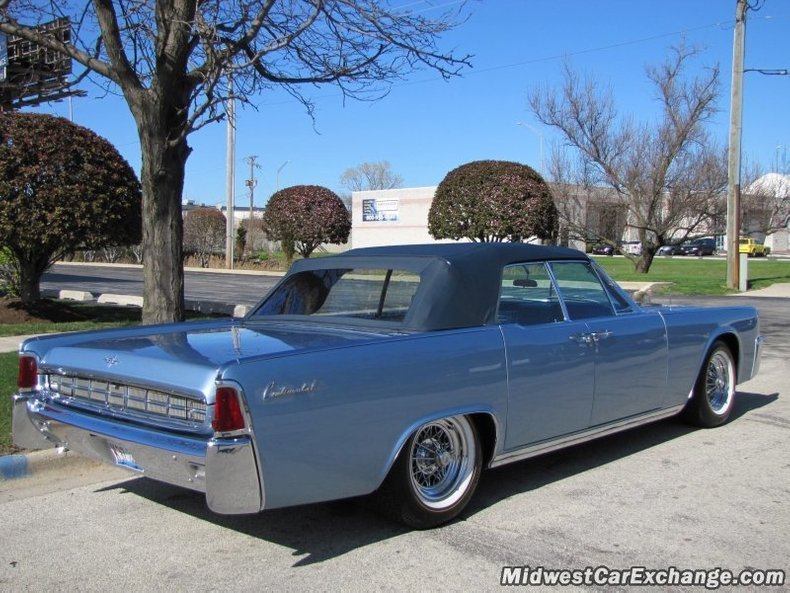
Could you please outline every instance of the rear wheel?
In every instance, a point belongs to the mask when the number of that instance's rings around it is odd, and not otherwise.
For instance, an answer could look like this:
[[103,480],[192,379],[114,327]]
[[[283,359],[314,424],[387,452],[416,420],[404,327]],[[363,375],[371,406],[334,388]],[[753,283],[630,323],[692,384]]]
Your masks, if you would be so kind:
[[470,500],[476,488],[482,468],[482,459],[477,431],[466,416],[454,416],[427,423],[419,427],[408,440],[391,470],[379,493],[385,509],[396,519],[414,528],[424,529],[436,526],[451,520],[459,514]]
[[694,388],[693,394],[684,411],[684,418],[691,423],[703,427],[713,427],[721,425],[728,419],[735,402],[736,378],[735,361],[729,348],[723,341],[717,341],[712,347],[706,358]]

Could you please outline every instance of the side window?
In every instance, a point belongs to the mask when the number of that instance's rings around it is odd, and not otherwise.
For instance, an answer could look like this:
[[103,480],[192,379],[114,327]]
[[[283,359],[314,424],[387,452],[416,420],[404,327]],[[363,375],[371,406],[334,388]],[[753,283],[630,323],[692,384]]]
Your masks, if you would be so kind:
[[614,316],[614,310],[606,291],[589,263],[583,262],[555,262],[550,265],[558,285],[558,289],[571,319],[583,319],[608,316]]
[[564,319],[559,300],[547,269],[543,263],[529,263],[508,266],[504,269],[502,278],[498,311],[498,322],[503,324],[510,323],[515,323],[523,325],[531,325],[556,322]]
[[615,309],[618,314],[634,312],[632,304],[622,293],[622,291],[600,265],[594,263],[593,268],[601,279],[609,295],[611,301]]

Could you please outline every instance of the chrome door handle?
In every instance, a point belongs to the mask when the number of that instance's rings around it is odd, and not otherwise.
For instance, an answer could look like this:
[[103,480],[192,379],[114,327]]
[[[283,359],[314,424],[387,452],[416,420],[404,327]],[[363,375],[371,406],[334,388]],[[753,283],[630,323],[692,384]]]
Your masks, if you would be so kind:
[[592,341],[597,343],[598,342],[610,338],[613,334],[613,332],[607,330],[602,332],[593,332],[590,336]]
[[570,339],[580,345],[591,345],[594,341],[593,334],[583,333],[576,333],[578,334],[573,334],[569,336]]

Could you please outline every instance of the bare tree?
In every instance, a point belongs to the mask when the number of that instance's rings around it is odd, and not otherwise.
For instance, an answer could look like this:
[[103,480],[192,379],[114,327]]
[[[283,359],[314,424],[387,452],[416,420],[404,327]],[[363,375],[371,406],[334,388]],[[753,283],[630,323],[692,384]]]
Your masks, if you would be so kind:
[[558,130],[570,152],[555,151],[550,167],[555,183],[555,194],[565,229],[589,240],[604,239],[578,220],[590,204],[589,197],[593,194],[603,203],[618,206],[625,216],[625,223],[637,230],[642,246],[641,255],[632,257],[637,271],[647,273],[659,247],[664,243],[682,240],[709,230],[719,217],[722,206],[721,196],[727,181],[725,152],[710,139],[704,125],[714,113],[719,81],[719,68],[713,67],[690,79],[686,72],[699,51],[680,46],[672,48],[668,58],[661,66],[647,68],[647,77],[654,85],[661,112],[658,121],[638,124],[630,117],[618,114],[611,90],[604,90],[591,79],[581,80],[569,64],[565,65],[563,86],[558,89],[534,89],[529,95],[529,104],[539,121]]
[[[191,151],[188,134],[223,117],[228,97],[251,103],[259,93],[282,88],[314,113],[308,90],[319,84],[335,84],[345,97],[373,100],[385,95],[391,82],[416,69],[429,68],[450,79],[469,63],[469,58],[441,51],[437,46],[438,36],[457,25],[456,17],[446,12],[433,19],[372,0],[244,0],[232,3],[219,0],[138,0],[134,2],[88,0],[65,3],[54,0],[0,0],[0,30],[69,56],[109,90],[120,89],[137,124],[142,153],[144,295],[143,318],[146,323],[170,321],[184,318],[181,203],[186,161]],[[35,26],[57,16],[70,16],[74,27],[72,45],[44,35]]]
[[221,251],[224,245],[227,221],[223,213],[216,208],[202,207],[188,211],[184,218],[184,247],[187,253],[193,253],[199,260],[202,268],[207,268],[212,254]]
[[[266,235],[265,227],[261,218],[253,218],[251,219],[244,219],[240,221],[240,228],[244,228],[245,238],[245,245],[251,256],[267,247],[269,241]],[[238,253],[244,253],[243,249]]]
[[403,181],[402,177],[392,171],[390,163],[387,160],[378,162],[366,162],[352,168],[347,169],[341,176],[340,182],[344,187],[350,191],[382,190],[398,188],[402,186]]
[[741,198],[741,232],[745,234],[758,233],[766,236],[787,228],[790,223],[790,175],[784,175],[777,173],[771,173],[765,174],[759,166],[752,166],[746,165],[743,177],[743,185],[744,189]]
[[129,251],[132,256],[137,264],[143,264],[143,252],[141,244],[135,244],[130,247]]

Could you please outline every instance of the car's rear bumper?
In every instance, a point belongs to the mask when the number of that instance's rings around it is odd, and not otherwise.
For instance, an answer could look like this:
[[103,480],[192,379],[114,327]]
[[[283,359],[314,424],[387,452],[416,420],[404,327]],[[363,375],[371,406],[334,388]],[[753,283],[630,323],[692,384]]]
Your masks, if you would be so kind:
[[258,471],[252,441],[248,435],[231,438],[202,437],[159,431],[141,426],[108,420],[44,400],[32,393],[13,395],[13,442],[20,447],[30,449],[62,447],[92,458],[125,468],[142,476],[205,493],[209,508],[214,512],[226,514],[256,513],[263,508],[263,490]]

